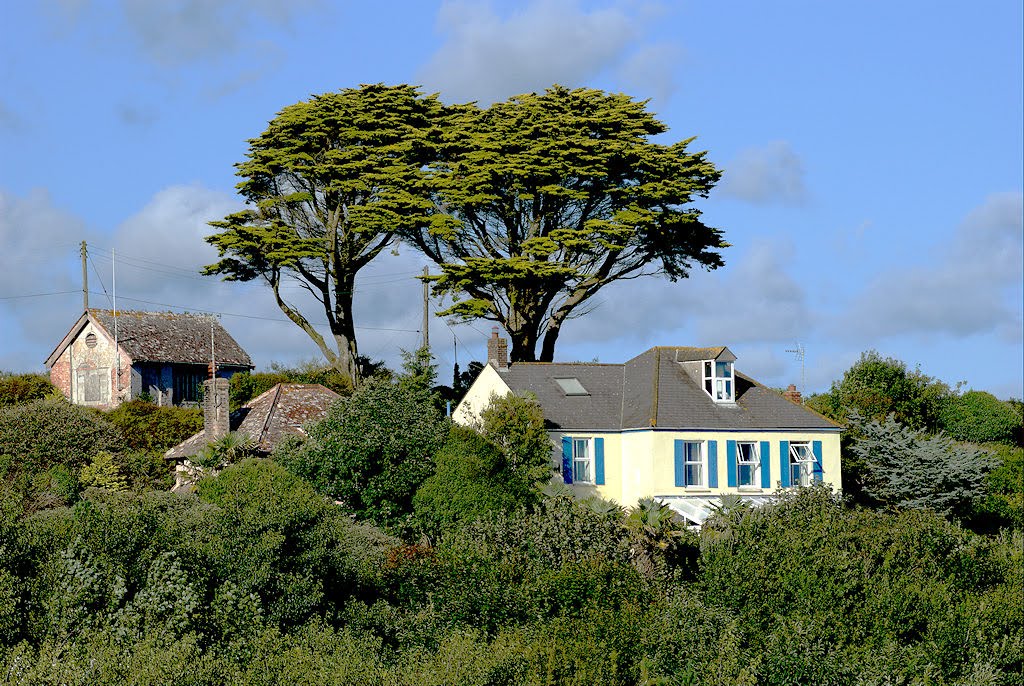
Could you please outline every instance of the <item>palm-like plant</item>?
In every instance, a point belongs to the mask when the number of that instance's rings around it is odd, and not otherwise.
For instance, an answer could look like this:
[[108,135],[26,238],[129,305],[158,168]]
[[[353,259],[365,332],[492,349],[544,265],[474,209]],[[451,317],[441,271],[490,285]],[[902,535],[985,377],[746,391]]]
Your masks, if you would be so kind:
[[215,441],[208,443],[192,461],[200,467],[217,469],[237,461],[251,454],[255,447],[252,438],[247,435],[236,432],[231,432]]

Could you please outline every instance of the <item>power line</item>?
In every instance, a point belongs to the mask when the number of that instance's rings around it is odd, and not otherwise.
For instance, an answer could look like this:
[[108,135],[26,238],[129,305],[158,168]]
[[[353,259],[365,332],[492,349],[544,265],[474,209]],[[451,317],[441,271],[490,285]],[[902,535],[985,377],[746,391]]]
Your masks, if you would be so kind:
[[27,294],[6,296],[0,296],[0,300],[8,300],[26,298],[31,298],[67,294],[81,292],[78,290],[71,290],[69,291],[63,291],[44,293]]
[[[290,319],[280,318],[276,318],[254,315],[209,310],[187,306],[152,301],[136,298],[127,297],[122,295],[121,299],[152,305],[177,309],[200,313],[268,321],[295,324]],[[356,329],[379,331],[389,331],[415,333],[420,333],[419,329],[411,329],[384,327],[355,326]],[[324,327],[324,324],[312,324],[316,326]]]

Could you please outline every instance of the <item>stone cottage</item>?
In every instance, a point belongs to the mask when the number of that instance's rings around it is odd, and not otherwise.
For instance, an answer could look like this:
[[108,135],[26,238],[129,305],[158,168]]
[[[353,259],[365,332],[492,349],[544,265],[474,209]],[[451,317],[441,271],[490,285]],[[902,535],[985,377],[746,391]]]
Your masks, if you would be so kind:
[[162,312],[119,311],[89,309],[83,313],[45,361],[52,382],[72,403],[101,408],[112,408],[127,400],[145,397],[160,405],[187,405],[197,403],[201,397],[203,381],[208,378],[211,361],[215,364],[218,378],[229,378],[237,372],[251,370],[253,365],[249,356],[213,316]]

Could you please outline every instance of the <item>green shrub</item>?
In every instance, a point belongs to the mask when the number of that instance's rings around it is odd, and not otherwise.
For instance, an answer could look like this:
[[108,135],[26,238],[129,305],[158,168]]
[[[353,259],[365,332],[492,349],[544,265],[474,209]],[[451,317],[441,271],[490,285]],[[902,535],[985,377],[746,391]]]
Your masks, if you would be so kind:
[[977,446],[955,443],[943,435],[930,436],[919,430],[914,430],[900,424],[891,415],[883,422],[861,420],[855,413],[850,419],[856,435],[848,453],[864,466],[863,490],[874,502],[888,507],[911,508],[930,508],[943,515],[963,518],[969,515],[985,495],[986,478],[994,463],[990,454]]
[[10,374],[0,373],[0,406],[20,404],[49,397],[58,397],[61,393],[49,380],[48,376],[33,373],[19,374]]
[[203,426],[202,410],[195,408],[189,408],[160,406],[141,400],[132,400],[121,404],[113,410],[105,413],[107,420],[119,430],[124,438],[124,448],[133,451],[164,451],[177,445],[202,430]]
[[955,440],[976,443],[1000,442],[1012,444],[1022,421],[1010,404],[999,400],[990,393],[972,390],[961,395],[948,398],[943,404],[940,416],[940,428]]
[[341,503],[360,518],[370,519],[382,525],[401,525],[412,512],[412,497],[418,487],[434,470],[433,458],[446,439],[450,424],[434,406],[429,395],[407,386],[380,379],[371,379],[362,384],[350,397],[344,397],[332,406],[326,418],[308,428],[309,438],[299,449],[274,456],[292,471],[311,483],[321,493]]
[[544,484],[550,480],[553,473],[551,440],[547,433],[541,408],[535,397],[510,394],[500,395],[492,394],[489,403],[480,413],[480,432],[503,451],[509,472],[523,482]]
[[64,465],[76,472],[96,454],[103,451],[118,452],[123,446],[123,440],[116,428],[97,413],[62,400],[46,399],[0,408],[0,444],[2,452],[19,457],[18,468],[30,472],[43,471],[54,465]]
[[292,377],[284,373],[277,371],[273,372],[245,372],[233,374],[229,382],[229,389],[230,407],[232,411],[236,410],[246,403],[280,383],[287,383],[293,381]]
[[216,547],[212,552],[211,564],[218,578],[231,580],[241,589],[259,596],[269,622],[287,626],[301,624],[334,601],[343,602],[343,598],[356,588],[359,566],[347,557],[349,532],[354,524],[303,481],[273,461],[262,459],[249,459],[224,469],[217,477],[200,480],[197,490],[200,499],[219,508],[215,516]]
[[96,453],[88,465],[84,466],[79,475],[79,482],[86,487],[95,487],[115,491],[122,491],[127,489],[127,480],[120,471],[111,454],[106,452]]
[[454,425],[447,441],[435,458],[435,473],[424,481],[416,492],[413,501],[417,517],[428,530],[435,533],[451,530],[463,523],[478,519],[490,512],[509,512],[536,500],[538,491],[534,487],[529,475],[517,471],[508,463],[507,453],[472,429]]

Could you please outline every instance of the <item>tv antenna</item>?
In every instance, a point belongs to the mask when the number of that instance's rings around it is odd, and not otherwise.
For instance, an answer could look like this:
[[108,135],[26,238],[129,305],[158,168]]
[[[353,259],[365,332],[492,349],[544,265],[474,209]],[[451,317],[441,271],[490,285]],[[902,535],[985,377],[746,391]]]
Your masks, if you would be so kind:
[[784,352],[793,353],[798,361],[800,362],[801,370],[801,386],[800,390],[803,394],[806,390],[806,384],[805,361],[806,353],[804,346],[799,342],[795,342],[795,349],[788,349]]

